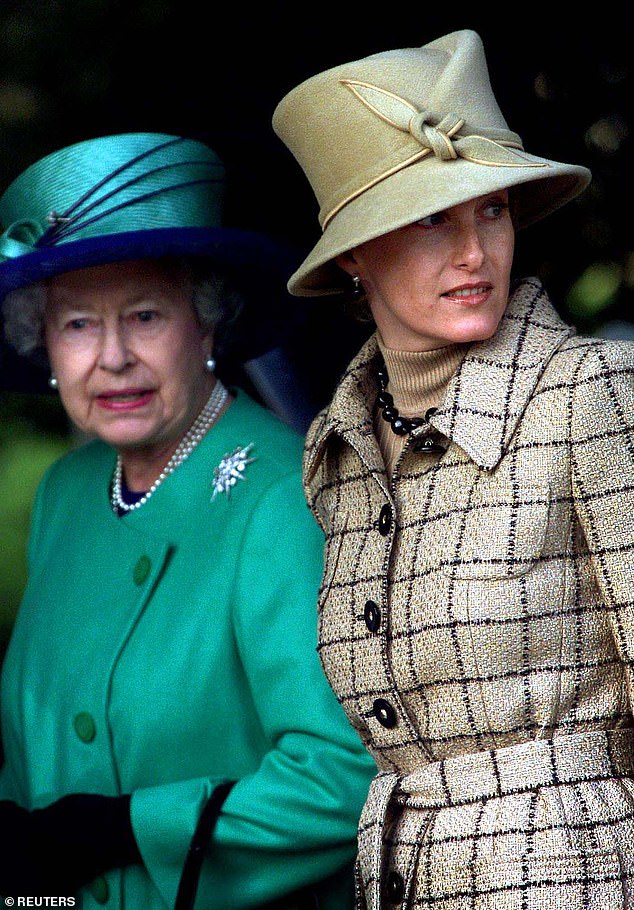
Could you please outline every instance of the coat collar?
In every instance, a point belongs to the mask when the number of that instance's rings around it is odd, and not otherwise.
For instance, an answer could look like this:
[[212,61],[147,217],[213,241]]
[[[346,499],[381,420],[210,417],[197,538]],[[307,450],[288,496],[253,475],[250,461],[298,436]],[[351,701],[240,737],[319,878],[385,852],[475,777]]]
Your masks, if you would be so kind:
[[[471,346],[448,387],[442,403],[430,421],[435,428],[459,446],[482,468],[493,469],[501,458],[509,444],[516,427],[549,360],[563,341],[575,333],[575,329],[565,324],[556,312],[539,280],[531,277],[518,283],[510,297],[506,311],[494,336]],[[384,467],[373,433],[372,409],[377,392],[374,364],[378,349],[374,334],[363,346],[344,374],[330,404],[317,421],[307,440],[307,472],[312,475],[330,434],[338,434],[352,444],[370,470],[383,473]]]

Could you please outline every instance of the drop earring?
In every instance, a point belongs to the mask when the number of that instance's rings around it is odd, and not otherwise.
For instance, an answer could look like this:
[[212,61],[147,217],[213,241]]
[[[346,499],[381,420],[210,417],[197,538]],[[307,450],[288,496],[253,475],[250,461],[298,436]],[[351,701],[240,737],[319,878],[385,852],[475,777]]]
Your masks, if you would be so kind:
[[51,374],[51,375],[48,380],[48,384],[51,389],[56,390],[58,389],[58,381],[54,374]]
[[358,299],[364,295],[364,291],[359,275],[353,275],[352,278],[353,288],[352,292],[354,300]]
[[205,362],[205,368],[208,373],[213,373],[216,367],[216,361],[213,357],[209,357]]

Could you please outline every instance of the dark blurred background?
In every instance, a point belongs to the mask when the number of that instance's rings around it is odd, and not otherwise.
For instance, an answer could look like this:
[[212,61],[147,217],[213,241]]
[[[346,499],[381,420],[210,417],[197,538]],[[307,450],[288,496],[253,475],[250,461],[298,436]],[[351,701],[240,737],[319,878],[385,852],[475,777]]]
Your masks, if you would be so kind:
[[[317,204],[298,165],[271,129],[271,115],[278,100],[299,81],[328,67],[389,48],[420,45],[455,29],[474,28],[484,39],[493,87],[510,127],[521,135],[527,149],[543,156],[587,165],[594,173],[593,185],[582,197],[518,237],[517,272],[542,277],[562,315],[582,332],[631,337],[633,329],[634,256],[632,250],[632,17],[630,4],[592,4],[586,13],[572,4],[521,5],[400,3],[375,7],[362,3],[233,3],[217,6],[184,0],[36,0],[23,2],[0,2],[0,191],[30,163],[64,145],[102,134],[145,130],[187,135],[208,142],[224,159],[228,174],[227,223],[266,232],[292,248],[298,264],[318,237]],[[32,492],[46,464],[74,441],[55,397],[47,392],[45,375],[0,347],[0,553],[0,612],[9,627],[24,579],[23,552]],[[273,401],[280,389],[265,389],[272,376],[282,386],[280,411],[289,406],[300,429],[328,398],[342,369],[364,339],[367,328],[351,322],[334,302],[292,302],[293,316],[280,348],[244,376]]]

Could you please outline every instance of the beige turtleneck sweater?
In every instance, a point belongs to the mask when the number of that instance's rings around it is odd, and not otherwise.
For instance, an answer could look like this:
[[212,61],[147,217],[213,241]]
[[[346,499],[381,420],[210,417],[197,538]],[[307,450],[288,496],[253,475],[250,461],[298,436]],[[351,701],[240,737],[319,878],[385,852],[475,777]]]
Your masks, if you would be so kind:
[[[428,409],[439,406],[449,382],[457,370],[469,346],[462,344],[449,345],[435,350],[419,352],[397,351],[386,347],[377,331],[377,342],[384,359],[389,379],[387,390],[393,397],[395,406],[403,417],[424,417]],[[391,474],[408,436],[397,436],[378,410],[374,421],[375,433],[389,474]]]

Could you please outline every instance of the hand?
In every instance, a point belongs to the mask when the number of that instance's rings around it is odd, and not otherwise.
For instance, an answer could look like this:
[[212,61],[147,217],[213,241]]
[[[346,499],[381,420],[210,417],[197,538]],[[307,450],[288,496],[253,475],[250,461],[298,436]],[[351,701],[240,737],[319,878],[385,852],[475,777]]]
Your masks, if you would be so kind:
[[[28,812],[12,803],[0,803],[0,824],[10,845],[9,852],[14,859],[5,861],[7,850],[0,852],[0,892],[7,894],[72,894],[100,874],[113,868],[140,861],[140,855],[133,835],[129,810],[130,796],[110,797],[93,794],[70,794],[45,808]],[[13,841],[11,822],[19,835]]]

